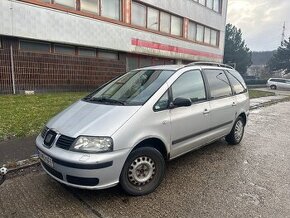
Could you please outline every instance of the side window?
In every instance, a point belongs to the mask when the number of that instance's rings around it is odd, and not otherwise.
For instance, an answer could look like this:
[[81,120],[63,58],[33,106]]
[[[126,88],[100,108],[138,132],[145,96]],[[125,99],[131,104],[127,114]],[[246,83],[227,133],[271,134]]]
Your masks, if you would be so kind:
[[204,72],[207,78],[209,85],[210,90],[211,98],[218,98],[231,96],[232,94],[231,88],[229,83],[228,79],[225,74],[224,71],[220,70],[204,70]]
[[194,102],[206,99],[206,95],[204,83],[201,73],[199,70],[192,70],[194,71],[189,71],[180,76],[174,83],[172,86],[172,92],[173,100],[179,97],[182,98],[187,98],[191,99],[192,102]]
[[243,83],[234,75],[230,72],[227,73],[227,74],[230,82],[232,86],[234,93],[235,94],[240,94],[245,92],[246,90],[246,89]]
[[168,91],[166,91],[164,95],[160,98],[154,106],[154,111],[158,111],[165,110],[168,108],[169,104],[169,98]]

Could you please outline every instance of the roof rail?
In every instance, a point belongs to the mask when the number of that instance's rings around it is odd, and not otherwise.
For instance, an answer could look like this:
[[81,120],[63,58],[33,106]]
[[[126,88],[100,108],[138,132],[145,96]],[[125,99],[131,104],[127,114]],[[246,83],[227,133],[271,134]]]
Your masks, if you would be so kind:
[[189,64],[185,66],[197,66],[202,65],[211,66],[226,67],[224,68],[234,69],[232,66],[220,63],[214,62],[191,62],[193,63],[189,63]]

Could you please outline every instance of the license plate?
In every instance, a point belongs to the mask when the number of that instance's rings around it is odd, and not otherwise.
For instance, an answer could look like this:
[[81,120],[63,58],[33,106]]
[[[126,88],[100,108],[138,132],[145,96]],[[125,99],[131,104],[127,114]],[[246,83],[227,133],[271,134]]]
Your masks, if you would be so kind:
[[37,151],[39,152],[39,158],[51,167],[53,167],[53,163],[52,158],[51,158],[42,152],[41,151]]

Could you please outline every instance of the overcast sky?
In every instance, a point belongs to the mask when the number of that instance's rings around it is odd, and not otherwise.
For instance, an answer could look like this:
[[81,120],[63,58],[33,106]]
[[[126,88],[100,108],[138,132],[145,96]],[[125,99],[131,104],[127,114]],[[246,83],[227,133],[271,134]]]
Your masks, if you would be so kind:
[[249,48],[253,51],[262,51],[273,50],[277,48],[280,44],[282,36],[282,29],[284,21],[286,22],[286,38],[290,37],[290,0],[228,0],[228,14],[227,21],[242,29],[243,36]]

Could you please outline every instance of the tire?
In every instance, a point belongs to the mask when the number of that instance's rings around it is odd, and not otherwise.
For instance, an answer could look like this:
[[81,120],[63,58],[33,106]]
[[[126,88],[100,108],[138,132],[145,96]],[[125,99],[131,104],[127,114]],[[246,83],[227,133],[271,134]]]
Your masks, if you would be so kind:
[[270,89],[275,90],[277,89],[277,86],[276,85],[272,85],[271,84]]
[[128,157],[123,167],[120,177],[120,184],[122,188],[127,194],[135,196],[139,196],[148,194],[154,191],[159,185],[162,181],[165,171],[165,161],[161,153],[157,149],[150,147],[143,147],[132,151]]
[[239,116],[235,122],[231,131],[225,138],[228,143],[232,145],[236,145],[240,143],[243,137],[244,133],[245,122],[243,118]]

